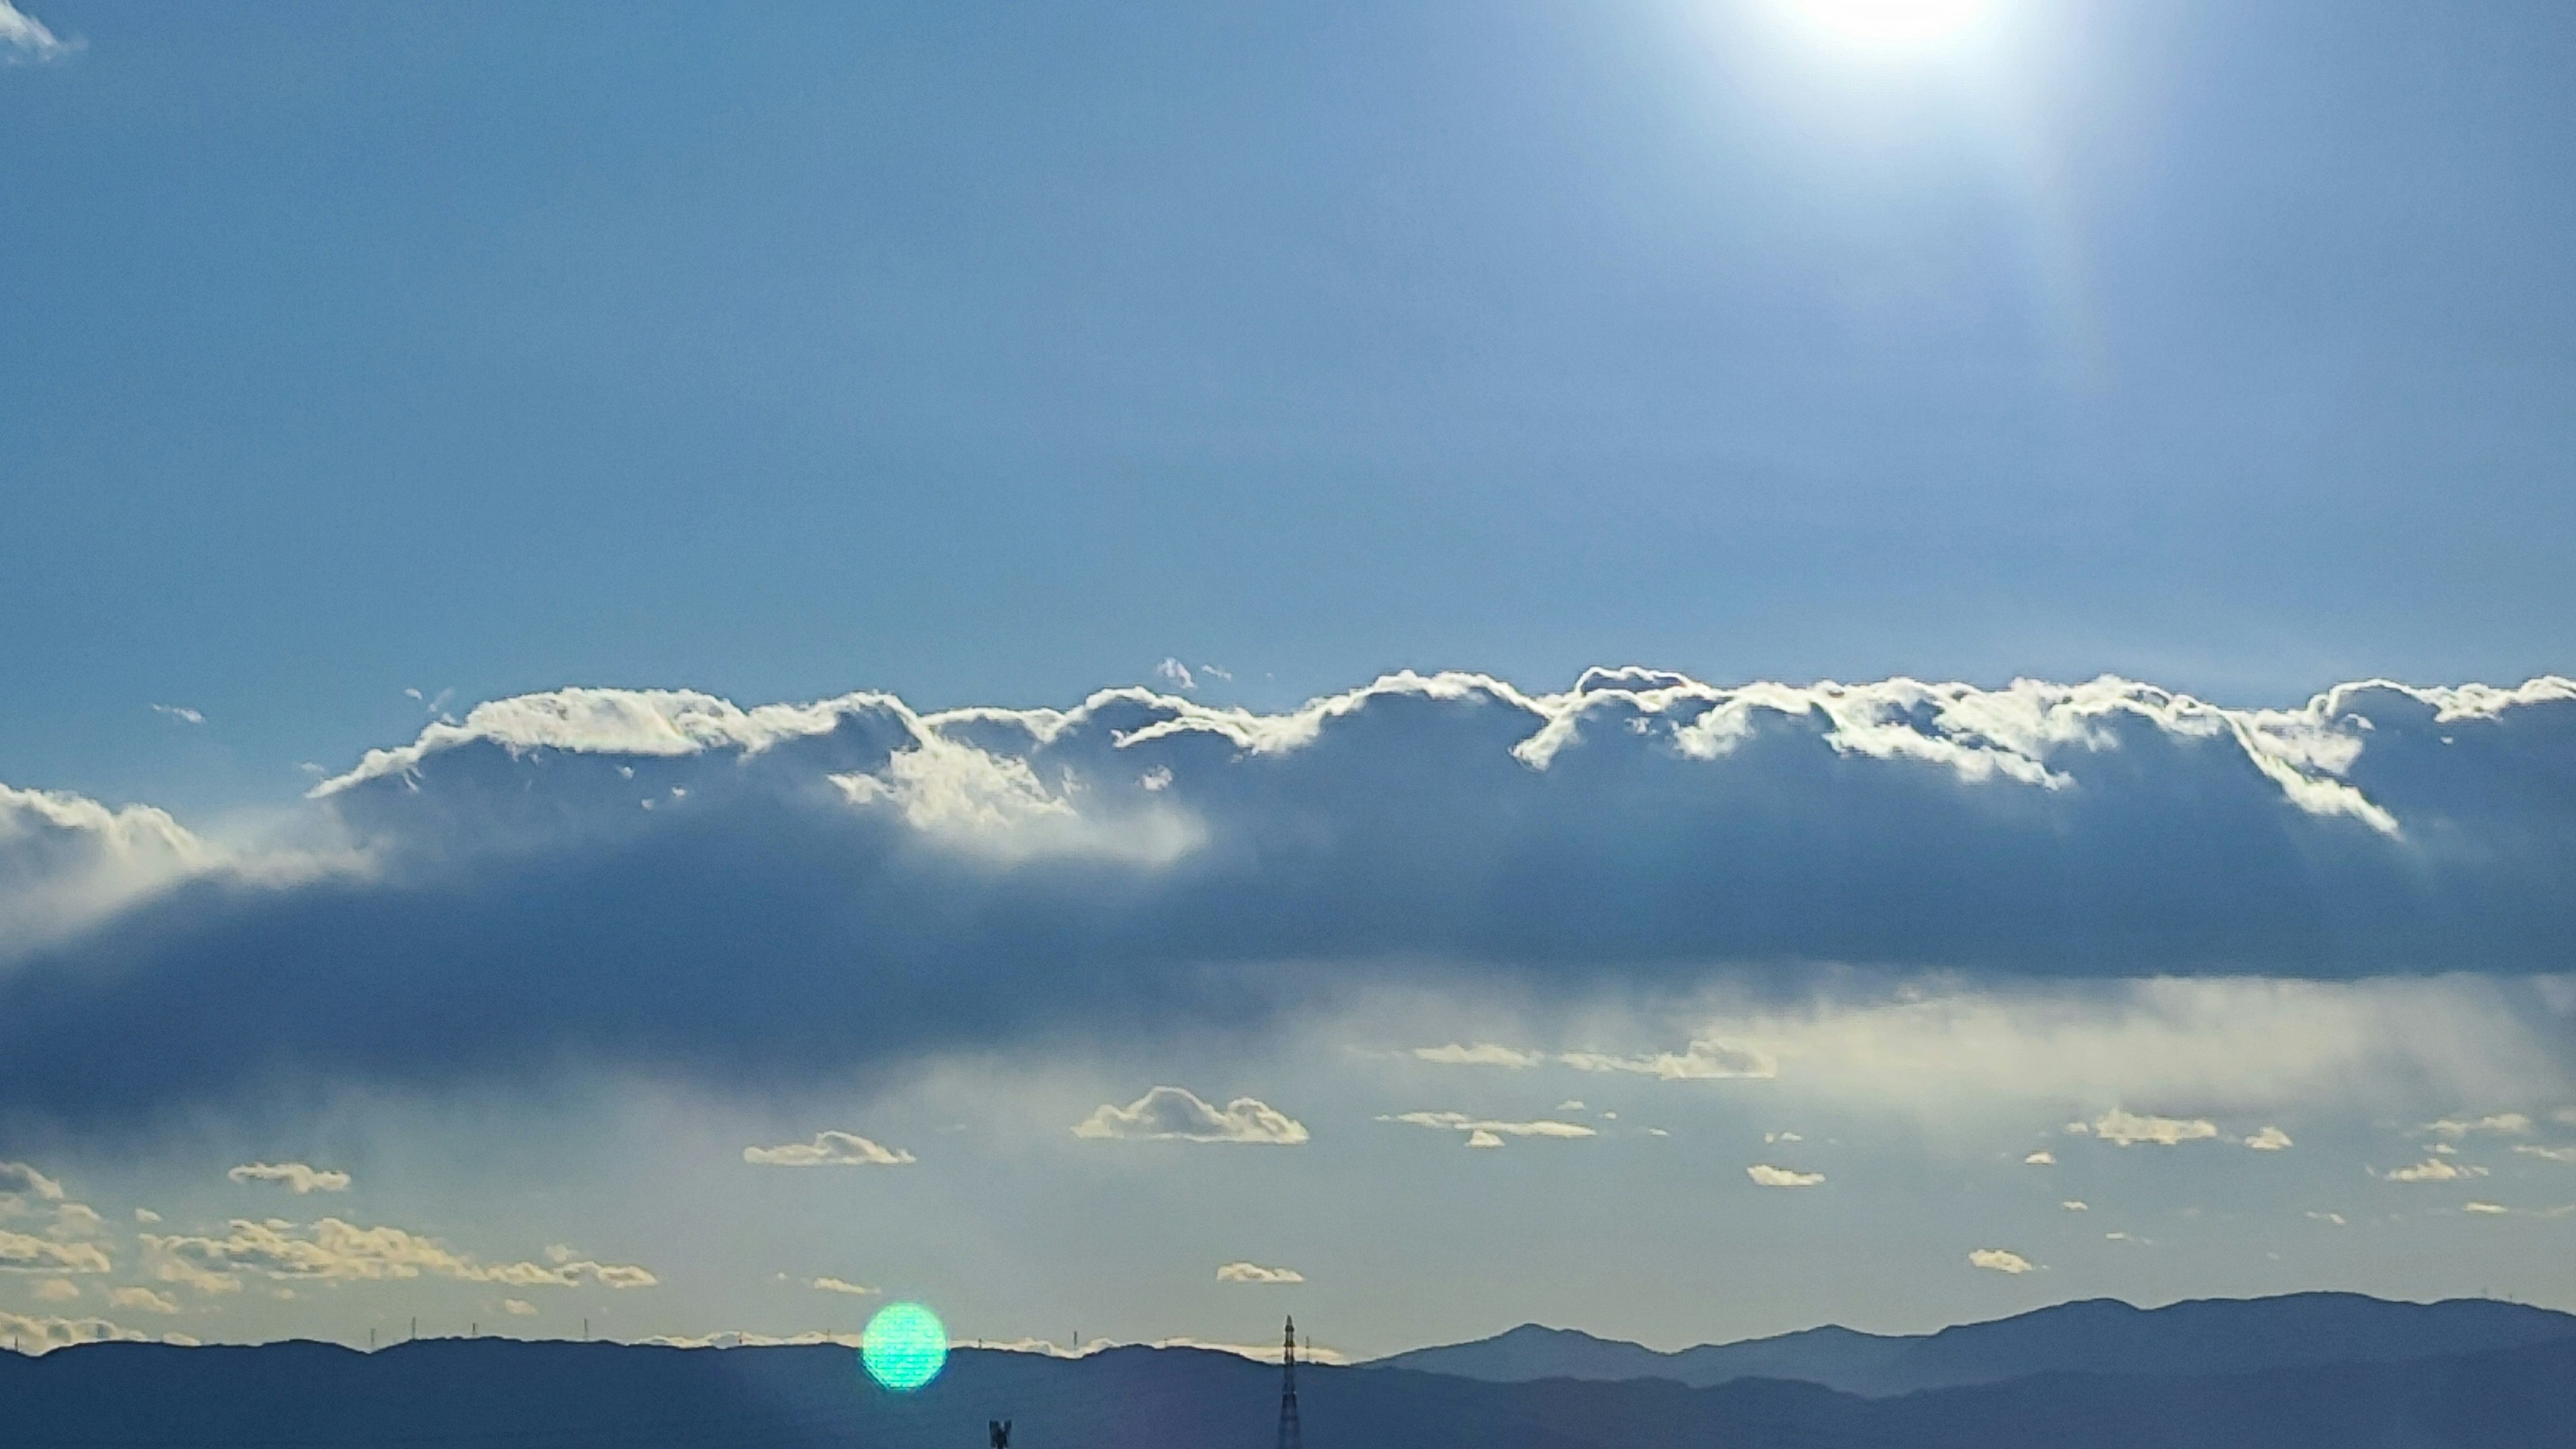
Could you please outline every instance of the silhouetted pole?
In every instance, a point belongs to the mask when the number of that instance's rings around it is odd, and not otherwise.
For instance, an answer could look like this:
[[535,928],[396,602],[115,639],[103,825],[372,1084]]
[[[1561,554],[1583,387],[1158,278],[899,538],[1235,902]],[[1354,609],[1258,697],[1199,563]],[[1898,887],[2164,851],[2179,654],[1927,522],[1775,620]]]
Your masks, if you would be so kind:
[[1292,1315],[1287,1321],[1283,1347],[1283,1388],[1278,1428],[1277,1449],[1302,1449],[1302,1431],[1299,1414],[1295,1377],[1297,1338]]

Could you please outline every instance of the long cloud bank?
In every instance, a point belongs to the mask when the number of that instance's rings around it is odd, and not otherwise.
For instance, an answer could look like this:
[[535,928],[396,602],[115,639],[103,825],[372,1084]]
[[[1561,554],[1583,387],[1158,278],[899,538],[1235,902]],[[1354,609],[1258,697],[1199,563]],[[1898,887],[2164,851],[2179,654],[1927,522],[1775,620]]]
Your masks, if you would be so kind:
[[336,848],[287,857],[202,842],[164,815],[0,790],[0,912],[24,926],[0,951],[0,1117],[106,1120],[294,1081],[436,1085],[581,1061],[737,1083],[872,1066],[1039,1033],[1245,1024],[1360,981],[1470,979],[1539,995],[1682,987],[1734,970],[1795,982],[1805,964],[2052,979],[2237,973],[2331,979],[2395,973],[2563,971],[2576,913],[2576,682],[2550,676],[2510,689],[2344,685],[2292,710],[2231,710],[2134,682],[1709,686],[1671,673],[1593,670],[1566,693],[1532,695],[1479,675],[1398,676],[1273,715],[1136,689],[1103,691],[1075,709],[918,712],[882,693],[748,709],[696,693],[573,689],[487,703],[318,787],[308,807]]

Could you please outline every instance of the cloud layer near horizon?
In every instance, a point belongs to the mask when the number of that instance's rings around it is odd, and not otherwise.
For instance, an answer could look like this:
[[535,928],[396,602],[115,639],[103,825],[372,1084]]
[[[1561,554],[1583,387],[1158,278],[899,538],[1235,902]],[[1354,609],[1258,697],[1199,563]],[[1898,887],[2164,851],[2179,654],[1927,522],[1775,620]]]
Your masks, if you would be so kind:
[[99,1121],[280,1084],[338,1080],[438,1086],[584,1061],[751,1085],[1055,1032],[1249,1026],[1359,983],[1494,986],[1536,997],[1686,989],[1731,971],[1796,989],[1808,964],[1975,977],[2106,978],[2192,973],[2340,979],[2386,973],[2558,971],[2576,913],[2576,682],[2549,677],[2512,689],[2346,685],[2293,710],[2229,710],[2136,683],[1709,687],[1670,673],[1595,670],[1564,694],[1530,695],[1482,675],[1399,676],[1271,716],[1133,689],[1102,692],[1075,709],[914,711],[886,694],[747,709],[689,692],[567,690],[488,703],[317,788],[299,852],[206,842],[161,814],[0,791],[0,914],[31,925],[0,965],[0,1104],[41,1117]]

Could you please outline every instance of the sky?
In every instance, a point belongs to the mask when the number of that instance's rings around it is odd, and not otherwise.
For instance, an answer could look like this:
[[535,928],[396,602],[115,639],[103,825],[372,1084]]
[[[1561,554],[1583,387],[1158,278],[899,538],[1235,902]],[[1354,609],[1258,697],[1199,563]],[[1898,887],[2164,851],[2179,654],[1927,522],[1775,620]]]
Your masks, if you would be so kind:
[[1670,1347],[1816,1325],[1912,1332],[2087,1295],[2141,1302],[2335,1287],[2417,1298],[2496,1291],[2576,1310],[2576,663],[2576,190],[2576,20],[2553,6],[1748,0],[1603,5],[170,7],[0,3],[0,1041],[0,1329],[36,1346],[131,1333],[220,1341],[466,1331],[683,1339],[852,1332],[897,1297],[932,1303],[963,1342],[1267,1341],[1290,1310],[1329,1352],[1362,1357],[1543,1320]]

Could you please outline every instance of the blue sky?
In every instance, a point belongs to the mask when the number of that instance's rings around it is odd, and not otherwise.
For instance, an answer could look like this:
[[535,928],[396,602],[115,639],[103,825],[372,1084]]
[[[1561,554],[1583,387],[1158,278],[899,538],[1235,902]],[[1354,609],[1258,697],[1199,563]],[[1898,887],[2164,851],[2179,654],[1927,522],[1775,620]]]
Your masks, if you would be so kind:
[[[2576,1307],[2576,1051],[2570,1051],[2576,485],[2576,23],[2554,6],[1988,3],[1957,33],[1902,45],[1841,32],[1792,0],[1600,5],[171,8],[34,0],[0,17],[0,1034],[1,1319],[220,1337],[363,1334],[420,1312],[557,1333],[592,1315],[627,1335],[855,1328],[876,1289],[930,1296],[967,1336],[1261,1339],[1283,1305],[1357,1352],[1545,1319],[1672,1343],[1841,1321],[1911,1329],[2086,1293],[2520,1290]],[[1216,1280],[1233,1261],[1297,1269],[1299,1285]]]

